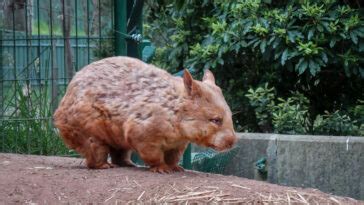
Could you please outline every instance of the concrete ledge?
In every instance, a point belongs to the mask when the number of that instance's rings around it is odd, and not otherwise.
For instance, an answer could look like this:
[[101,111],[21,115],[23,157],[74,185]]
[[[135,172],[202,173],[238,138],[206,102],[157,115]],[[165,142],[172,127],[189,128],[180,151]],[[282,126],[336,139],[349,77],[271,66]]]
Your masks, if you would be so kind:
[[[273,183],[291,186],[316,188],[326,192],[338,195],[347,196],[363,200],[364,198],[364,137],[351,137],[297,135],[259,134],[261,133],[240,133],[237,145],[240,148],[237,154],[225,169],[225,174],[229,174],[253,179],[266,180]],[[255,167],[255,162],[264,157],[267,159],[267,167],[268,173],[266,178],[262,177],[257,171]]]

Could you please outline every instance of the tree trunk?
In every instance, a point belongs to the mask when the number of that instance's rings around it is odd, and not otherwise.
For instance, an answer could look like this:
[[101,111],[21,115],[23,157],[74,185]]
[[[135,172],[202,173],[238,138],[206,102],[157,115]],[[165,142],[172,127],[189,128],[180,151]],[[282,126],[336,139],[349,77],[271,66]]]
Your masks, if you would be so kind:
[[27,0],[27,8],[26,6],[27,12],[27,28],[28,26],[27,30],[29,35],[31,36],[32,34],[32,28],[33,12],[33,0]]
[[65,53],[65,65],[66,75],[68,82],[70,81],[74,74],[74,72],[72,62],[72,51],[70,39],[71,21],[70,23],[71,17],[70,19],[71,11],[71,1],[69,0],[61,0],[61,1],[63,16],[62,20],[64,40],[65,50],[64,55]]
[[26,22],[25,21],[25,14],[26,0],[4,0],[1,4],[1,9],[3,10],[4,14],[4,19],[5,19],[4,23],[4,27],[5,29],[21,31],[25,31]]
[[92,24],[92,29],[91,33],[94,35],[98,34],[99,30],[98,29],[100,25],[99,24],[99,17],[100,13],[99,12],[99,7],[102,6],[98,4],[99,2],[98,0],[94,0],[92,1],[93,3],[93,9],[92,22],[91,26]]
[[83,21],[84,31],[86,34],[87,36],[88,34],[89,25],[88,18],[88,12],[87,7],[88,1],[84,0],[80,2],[82,3],[81,4],[83,9],[82,8],[83,12],[82,14],[83,18]]

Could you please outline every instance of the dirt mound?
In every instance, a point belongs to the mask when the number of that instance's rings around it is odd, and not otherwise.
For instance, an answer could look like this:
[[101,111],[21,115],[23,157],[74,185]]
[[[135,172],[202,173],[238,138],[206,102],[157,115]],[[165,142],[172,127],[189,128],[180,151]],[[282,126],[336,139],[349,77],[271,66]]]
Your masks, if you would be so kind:
[[334,196],[315,190],[281,186],[232,176],[226,176],[189,171],[165,175],[148,172],[145,168],[116,168],[104,170],[90,170],[84,167],[82,159],[58,157],[51,157],[9,154],[0,154],[0,199],[4,204],[35,203],[46,204],[73,203],[98,203],[115,204],[136,203],[140,202],[157,204],[169,202],[173,203],[200,202],[224,203],[281,204],[360,204],[364,203],[350,198]]

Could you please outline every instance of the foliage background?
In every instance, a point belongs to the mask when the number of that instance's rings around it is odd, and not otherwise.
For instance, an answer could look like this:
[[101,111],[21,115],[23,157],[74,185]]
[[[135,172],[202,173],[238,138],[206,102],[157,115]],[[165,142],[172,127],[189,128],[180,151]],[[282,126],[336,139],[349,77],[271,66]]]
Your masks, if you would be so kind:
[[197,72],[197,78],[205,68],[211,69],[216,75],[218,85],[222,87],[226,98],[234,113],[234,120],[237,131],[276,132],[293,134],[300,133],[344,135],[364,135],[363,107],[364,91],[363,87],[364,73],[364,23],[362,6],[359,1],[309,0],[274,1],[246,0],[233,1],[215,0],[211,1],[203,0],[160,0],[156,1],[146,1],[145,23],[145,34],[158,47],[153,63],[174,73],[187,67],[193,67]]

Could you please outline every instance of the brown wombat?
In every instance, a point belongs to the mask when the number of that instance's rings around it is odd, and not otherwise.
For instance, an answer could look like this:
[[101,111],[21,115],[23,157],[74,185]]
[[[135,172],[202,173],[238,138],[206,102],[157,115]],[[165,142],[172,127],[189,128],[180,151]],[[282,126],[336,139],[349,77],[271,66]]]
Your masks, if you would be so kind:
[[[165,71],[136,59],[125,57],[111,57],[89,64],[76,74],[69,85],[67,91],[54,115],[54,122],[66,144],[86,158],[86,163],[89,168],[109,168],[115,165],[124,166],[133,166],[130,157],[132,150],[136,151],[146,164],[150,166],[151,171],[160,172],[182,171],[178,164],[180,158],[189,142],[208,147],[221,151],[232,147],[236,140],[236,136],[233,127],[231,112],[219,87],[215,85],[215,80],[213,74],[206,70],[202,81],[194,80],[189,72],[185,69],[183,78],[173,76]],[[111,164],[107,161],[109,153],[111,157]]]

